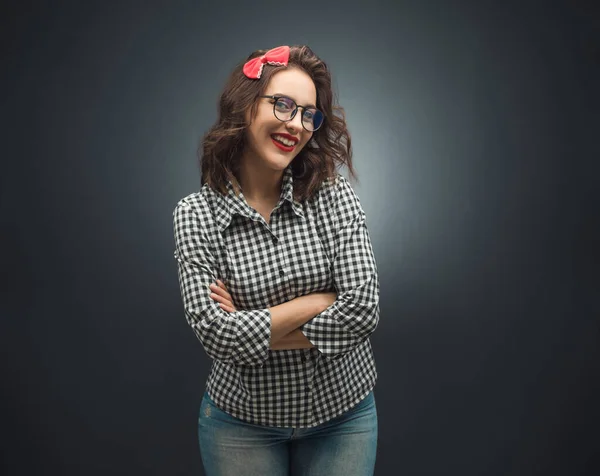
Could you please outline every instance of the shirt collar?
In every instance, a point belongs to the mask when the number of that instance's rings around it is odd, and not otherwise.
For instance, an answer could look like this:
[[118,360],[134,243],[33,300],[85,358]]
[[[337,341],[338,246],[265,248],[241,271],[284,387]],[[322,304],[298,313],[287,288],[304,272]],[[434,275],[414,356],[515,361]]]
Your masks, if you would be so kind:
[[[216,222],[221,232],[229,225],[234,214],[238,214],[255,220],[259,220],[260,216],[247,202],[242,191],[240,196],[236,196],[232,183],[229,179],[226,185],[227,191],[227,195],[223,196],[218,192],[214,192],[218,205],[216,208],[215,217]],[[298,201],[293,198],[293,181],[291,164],[284,170],[280,198],[277,204],[278,207],[285,200],[290,202],[292,209],[297,216],[304,217],[303,207]]]

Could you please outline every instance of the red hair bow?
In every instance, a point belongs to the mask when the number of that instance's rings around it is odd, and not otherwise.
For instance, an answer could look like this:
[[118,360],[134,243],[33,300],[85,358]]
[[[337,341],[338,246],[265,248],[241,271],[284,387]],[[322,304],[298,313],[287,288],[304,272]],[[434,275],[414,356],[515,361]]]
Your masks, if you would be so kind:
[[252,59],[245,63],[243,68],[243,72],[248,78],[255,79],[259,79],[262,73],[263,68],[265,64],[278,65],[287,66],[288,62],[290,49],[289,46],[281,46],[267,51],[264,55]]

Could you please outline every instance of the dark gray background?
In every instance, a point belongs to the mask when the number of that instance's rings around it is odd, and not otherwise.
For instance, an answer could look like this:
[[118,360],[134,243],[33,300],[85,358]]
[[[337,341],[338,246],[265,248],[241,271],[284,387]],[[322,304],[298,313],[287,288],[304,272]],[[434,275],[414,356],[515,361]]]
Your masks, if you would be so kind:
[[365,7],[349,2],[187,2],[21,2],[2,15],[2,133],[4,154],[1,173],[2,261],[2,474],[121,475],[202,475],[195,423],[210,362],[185,320],[173,255],[172,211],[179,198],[200,189],[196,152],[201,136],[215,120],[218,95],[231,68],[255,49],[306,43],[330,65],[340,102],[346,109],[360,182],[354,185],[365,209],[381,277],[381,322],[372,339],[379,372],[376,396],[381,430],[376,475],[584,475],[598,470],[598,317],[600,313],[596,216],[599,208],[597,179],[600,67],[599,18],[592,2],[365,2]]

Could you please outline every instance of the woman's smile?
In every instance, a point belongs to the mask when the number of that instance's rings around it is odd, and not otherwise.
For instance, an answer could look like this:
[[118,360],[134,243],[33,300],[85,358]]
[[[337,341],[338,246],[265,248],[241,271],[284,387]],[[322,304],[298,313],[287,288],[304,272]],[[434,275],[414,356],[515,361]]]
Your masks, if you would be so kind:
[[295,147],[295,142],[277,134],[271,135],[271,139],[275,146],[282,150],[286,152],[292,152]]

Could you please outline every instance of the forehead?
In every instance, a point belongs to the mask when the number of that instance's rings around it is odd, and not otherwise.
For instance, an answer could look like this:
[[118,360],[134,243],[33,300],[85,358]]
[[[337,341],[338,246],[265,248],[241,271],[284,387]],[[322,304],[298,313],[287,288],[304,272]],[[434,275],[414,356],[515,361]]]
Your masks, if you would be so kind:
[[280,70],[272,76],[265,91],[266,95],[276,93],[284,94],[293,99],[299,104],[316,104],[316,88],[313,81],[308,74],[295,68]]

